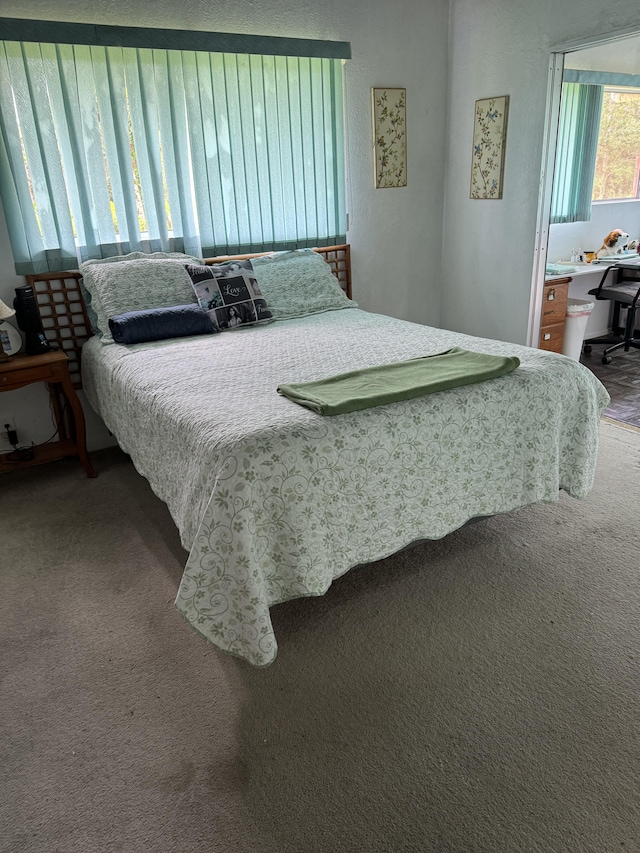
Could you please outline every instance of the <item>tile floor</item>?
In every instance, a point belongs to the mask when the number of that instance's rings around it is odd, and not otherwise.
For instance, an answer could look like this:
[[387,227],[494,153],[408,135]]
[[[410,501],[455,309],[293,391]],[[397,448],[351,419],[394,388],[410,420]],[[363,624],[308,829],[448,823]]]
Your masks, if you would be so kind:
[[611,396],[611,401],[604,414],[605,416],[640,428],[640,350],[633,349],[626,353],[622,350],[612,354],[613,362],[608,365],[602,364],[602,353],[606,344],[599,345],[594,342],[590,355],[581,355],[581,362],[591,370],[601,381]]

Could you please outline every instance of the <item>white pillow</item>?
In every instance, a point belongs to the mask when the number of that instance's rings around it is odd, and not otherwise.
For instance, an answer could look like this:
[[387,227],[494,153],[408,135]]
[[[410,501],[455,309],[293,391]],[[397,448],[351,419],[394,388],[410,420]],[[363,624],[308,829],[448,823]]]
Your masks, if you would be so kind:
[[95,316],[95,324],[104,344],[113,342],[108,322],[109,318],[133,311],[163,308],[197,302],[185,264],[194,262],[201,263],[200,259],[180,253],[159,253],[147,254],[136,252],[128,255],[96,260],[90,260],[80,265],[83,286],[90,297],[90,310]]
[[253,268],[261,291],[269,307],[274,319],[290,319],[331,310],[358,307],[356,303],[348,298],[322,255],[310,249],[302,249],[272,254],[252,259]]

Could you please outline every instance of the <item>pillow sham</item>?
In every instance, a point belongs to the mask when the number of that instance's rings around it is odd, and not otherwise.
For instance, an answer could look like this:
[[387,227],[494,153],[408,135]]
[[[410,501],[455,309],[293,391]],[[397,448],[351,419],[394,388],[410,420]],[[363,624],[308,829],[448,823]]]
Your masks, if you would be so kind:
[[197,303],[160,308],[129,312],[109,318],[109,328],[115,342],[121,344],[132,344],[213,333],[217,331],[208,314]]
[[90,325],[92,335],[100,336],[101,332],[99,328],[97,315],[92,304],[92,298],[91,294],[87,289],[84,283],[82,276],[79,280],[79,286],[85,306]]
[[95,317],[95,324],[103,343],[111,343],[113,339],[108,324],[109,318],[129,312],[192,303],[196,302],[189,278],[184,269],[184,264],[192,261],[196,263],[200,260],[180,253],[160,253],[146,254],[137,252],[127,255],[97,260],[89,260],[80,265],[79,269],[83,277],[83,286],[90,295],[90,305]]
[[240,260],[211,265],[187,265],[186,270],[190,278],[195,295],[201,308],[207,312],[218,330],[223,331],[271,321],[272,315],[258,285],[250,260]]
[[330,267],[320,254],[310,249],[299,249],[251,259],[261,291],[268,303],[274,319],[291,319],[325,311],[358,307],[357,303],[347,297]]

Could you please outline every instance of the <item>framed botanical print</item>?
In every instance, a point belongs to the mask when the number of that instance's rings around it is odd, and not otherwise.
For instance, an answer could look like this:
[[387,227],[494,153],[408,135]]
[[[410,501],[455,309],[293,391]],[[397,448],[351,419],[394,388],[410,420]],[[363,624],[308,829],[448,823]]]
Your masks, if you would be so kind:
[[403,187],[407,185],[406,102],[406,88],[372,88],[372,107],[374,146],[375,188]]
[[509,96],[503,96],[483,99],[475,101],[470,199],[501,199],[503,179],[506,134]]

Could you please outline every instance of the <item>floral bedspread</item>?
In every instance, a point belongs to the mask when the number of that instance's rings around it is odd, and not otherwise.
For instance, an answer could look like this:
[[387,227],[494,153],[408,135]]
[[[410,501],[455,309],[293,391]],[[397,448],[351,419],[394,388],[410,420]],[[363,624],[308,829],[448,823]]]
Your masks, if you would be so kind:
[[[208,336],[126,347],[90,339],[83,350],[83,386],[88,399],[156,493],[167,504],[189,554],[175,606],[196,631],[219,648],[261,667],[273,661],[278,651],[268,608],[295,597],[324,594],[334,579],[356,565],[383,558],[417,539],[442,537],[474,517],[509,511],[538,501],[557,501],[559,488],[580,499],[591,489],[596,459],[599,419],[609,395],[589,370],[566,357],[511,344],[481,339],[405,322],[351,308]],[[276,393],[280,383],[309,381],[353,369],[440,352],[454,345],[477,351],[519,356],[522,365],[505,377],[420,398],[333,417],[322,417]]]

